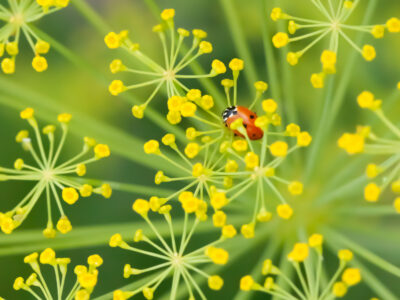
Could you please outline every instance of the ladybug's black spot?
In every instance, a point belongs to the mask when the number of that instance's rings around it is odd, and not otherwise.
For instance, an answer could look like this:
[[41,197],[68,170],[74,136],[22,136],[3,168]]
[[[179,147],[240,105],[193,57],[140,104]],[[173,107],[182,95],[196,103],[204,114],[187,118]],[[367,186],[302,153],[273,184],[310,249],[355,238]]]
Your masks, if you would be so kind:
[[247,129],[247,124],[243,124],[245,129],[246,127]]
[[253,119],[255,118],[255,115],[250,115],[250,118]]

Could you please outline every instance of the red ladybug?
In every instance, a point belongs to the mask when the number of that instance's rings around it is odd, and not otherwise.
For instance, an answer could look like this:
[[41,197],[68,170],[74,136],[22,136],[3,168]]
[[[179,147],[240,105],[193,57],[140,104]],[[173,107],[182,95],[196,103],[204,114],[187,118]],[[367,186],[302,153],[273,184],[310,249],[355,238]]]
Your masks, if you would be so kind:
[[[249,139],[254,140],[260,140],[263,136],[263,131],[258,127],[256,127],[254,123],[257,117],[256,113],[243,106],[233,106],[226,108],[222,114],[223,121],[228,128],[230,128],[230,124],[239,118],[243,119],[243,124],[246,129]],[[245,138],[242,134],[236,130],[234,130],[235,135]]]

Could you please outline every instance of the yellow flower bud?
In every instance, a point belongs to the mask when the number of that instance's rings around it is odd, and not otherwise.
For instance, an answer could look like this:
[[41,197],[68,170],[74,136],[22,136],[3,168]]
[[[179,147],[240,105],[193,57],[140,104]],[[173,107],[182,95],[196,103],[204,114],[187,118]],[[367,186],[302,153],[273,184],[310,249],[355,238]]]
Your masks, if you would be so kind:
[[146,154],[160,154],[159,146],[159,142],[155,140],[150,140],[144,144],[144,150]]
[[212,44],[211,43],[206,41],[202,41],[201,43],[200,41],[199,48],[199,53],[201,54],[205,53],[206,54],[211,53],[213,50]]
[[277,212],[279,216],[280,217],[284,219],[290,219],[293,214],[293,211],[291,207],[287,204],[281,204],[277,206]]
[[32,61],[32,66],[35,70],[35,71],[39,72],[43,72],[43,71],[47,70],[48,66],[48,64],[46,58],[38,55],[34,57]]
[[288,185],[288,189],[290,193],[290,194],[295,195],[301,195],[303,192],[303,185],[302,183],[297,181],[293,181]]
[[160,15],[162,20],[167,21],[173,19],[175,15],[175,10],[173,9],[164,9],[161,13]]
[[50,248],[46,248],[40,255],[40,256],[39,260],[41,264],[55,264],[55,262],[56,254],[54,250]]
[[289,36],[285,33],[281,32],[279,32],[273,36],[272,40],[273,44],[276,48],[280,48],[286,46],[289,42]]
[[20,115],[21,119],[30,119],[34,117],[34,110],[31,108],[26,108],[26,109],[20,112]]
[[253,288],[255,283],[253,279],[250,275],[245,275],[247,276],[242,277],[240,281],[240,289],[244,291],[249,291]]
[[221,192],[216,192],[212,194],[210,202],[214,209],[217,210],[221,209],[223,207],[227,204],[228,204],[228,200],[225,193]]
[[376,51],[374,47],[370,45],[364,45],[363,49],[362,50],[362,56],[363,56],[365,60],[370,61],[374,60],[376,56]]
[[293,249],[288,255],[288,259],[297,262],[302,262],[308,257],[309,253],[309,248],[307,244],[303,243],[296,243]]
[[214,264],[225,265],[228,261],[229,257],[229,253],[225,250],[221,248],[209,247],[207,249],[206,247],[205,253],[212,261]]
[[212,71],[213,71],[217,74],[222,74],[226,72],[226,67],[224,63],[219,60],[215,59],[212,63]]
[[193,158],[197,156],[200,150],[200,148],[199,144],[195,143],[191,142],[193,143],[190,143],[186,146],[184,151],[187,157],[189,158]]
[[338,256],[340,260],[347,262],[351,261],[353,258],[353,252],[347,249],[343,249],[338,251]]
[[220,290],[223,286],[224,282],[222,278],[221,277],[217,275],[213,275],[208,278],[208,286],[213,290]]
[[334,296],[342,298],[347,292],[347,287],[345,283],[341,282],[337,282],[333,285],[332,290],[332,292]]
[[314,234],[310,236],[308,242],[309,246],[314,248],[319,247],[321,247],[323,242],[323,236],[320,234]]
[[64,216],[60,218],[56,226],[58,231],[59,231],[63,234],[65,234],[71,231],[72,229],[71,223],[70,223],[69,219],[65,216]]
[[15,71],[15,60],[13,59],[8,58],[4,58],[1,63],[1,67],[3,72],[6,74],[13,74]]
[[348,286],[352,286],[358,284],[361,280],[361,274],[359,269],[357,268],[348,268],[343,272],[342,277],[342,281],[348,285]]
[[213,223],[215,227],[223,227],[225,225],[227,218],[226,214],[222,211],[221,212],[220,210],[215,212],[212,218],[213,218]]
[[148,210],[149,212],[150,208],[149,202],[143,199],[136,199],[132,207],[133,210],[137,213],[143,216],[147,216]]
[[223,225],[222,232],[222,236],[226,238],[234,238],[232,237],[236,236],[237,232],[234,226],[232,225],[225,225],[224,227]]
[[399,33],[400,31],[400,20],[398,18],[394,17],[385,22],[389,32],[394,33]]
[[62,199],[67,203],[71,205],[73,204],[79,199],[79,195],[75,188],[69,187],[68,188],[64,188],[62,191]]
[[274,113],[277,109],[277,103],[272,99],[267,99],[262,102],[262,106],[263,110],[267,113]]
[[324,86],[325,77],[325,73],[313,73],[311,77],[311,83],[314,88],[319,89],[323,88]]
[[95,254],[88,257],[88,264],[91,266],[93,266],[97,268],[101,266],[103,264],[103,260],[99,255]]
[[235,140],[232,144],[232,147],[238,152],[242,152],[247,151],[248,147],[247,141],[246,140],[238,139],[239,140]]
[[255,233],[254,231],[255,229],[255,224],[253,223],[248,223],[250,224],[246,224],[242,225],[241,230],[242,235],[246,238],[249,239],[249,238],[253,238]]
[[240,59],[235,58],[231,60],[229,64],[229,68],[233,71],[240,71],[244,69],[244,61]]
[[269,148],[272,155],[278,157],[285,157],[287,153],[288,148],[288,144],[286,142],[280,141],[278,141],[271,144]]
[[380,187],[378,186],[374,183],[369,183],[364,189],[364,197],[366,201],[370,202],[374,202],[378,201],[381,191]]
[[109,86],[109,93],[110,91],[111,95],[116,96],[123,92],[127,89],[126,87],[121,80],[113,80]]

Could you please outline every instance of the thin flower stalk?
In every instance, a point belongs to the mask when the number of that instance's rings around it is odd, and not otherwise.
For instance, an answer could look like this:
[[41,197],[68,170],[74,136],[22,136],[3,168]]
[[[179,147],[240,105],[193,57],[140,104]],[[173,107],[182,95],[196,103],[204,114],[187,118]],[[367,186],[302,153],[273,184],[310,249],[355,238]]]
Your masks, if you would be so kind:
[[[385,127],[394,138],[387,137],[386,134],[381,136],[374,132],[370,126],[358,126],[356,133],[344,133],[338,141],[339,147],[343,149],[350,155],[364,153],[375,156],[385,156],[387,160],[380,164],[370,163],[367,165],[365,173],[367,178],[370,182],[364,187],[364,197],[366,201],[373,203],[379,201],[382,194],[390,186],[393,193],[400,194],[400,155],[399,151],[400,147],[400,130],[385,114],[381,108],[382,100],[376,99],[374,94],[368,91],[363,91],[357,98],[358,105],[362,108],[372,111],[378,119]],[[393,204],[395,210],[400,214],[400,198],[396,197]]]
[[[181,205],[185,214],[182,232],[180,236],[176,233],[174,218],[171,214],[172,206],[168,204],[161,204],[152,200],[137,199],[133,205],[133,210],[141,216],[147,224],[149,229],[156,238],[153,240],[146,235],[144,229],[137,229],[134,235],[134,247],[118,233],[112,236],[109,243],[110,247],[117,247],[153,258],[155,265],[142,269],[135,268],[127,263],[124,268],[124,278],[146,274],[155,274],[143,284],[131,291],[115,290],[113,296],[113,300],[125,300],[140,294],[149,300],[154,299],[158,287],[171,276],[172,278],[169,300],[175,299],[180,285],[184,283],[189,293],[190,299],[194,299],[196,293],[202,299],[207,299],[204,292],[192,276],[199,275],[207,278],[209,288],[213,290],[220,290],[225,282],[219,275],[210,275],[202,269],[205,264],[225,265],[229,258],[229,253],[222,248],[216,247],[225,240],[236,235],[236,230],[231,226],[226,226],[224,232],[220,238],[194,250],[188,251],[191,240],[194,238],[196,230],[200,223],[207,221],[207,203],[193,197],[181,199]],[[165,236],[161,234],[150,218],[149,213],[156,213],[163,216],[170,233]],[[147,250],[141,249],[143,243],[148,244]]]
[[35,56],[32,61],[32,67],[38,72],[42,72],[48,69],[48,64],[44,55],[48,53],[50,49],[50,44],[38,37],[31,26],[32,23],[41,19],[45,16],[58,11],[68,6],[70,0],[8,0],[8,6],[0,4],[0,57],[6,56],[1,60],[1,69],[6,74],[11,74],[15,72],[16,64],[16,57],[19,53],[19,47],[21,36],[24,36],[33,52]]
[[[132,106],[132,112],[133,116],[140,119],[144,117],[144,113],[146,108],[163,88],[169,98],[175,95],[182,95],[188,90],[183,81],[217,76],[225,71],[214,66],[220,61],[214,60],[210,73],[198,75],[183,73],[187,68],[200,57],[213,51],[213,47],[211,43],[204,40],[207,36],[206,32],[200,29],[196,29],[192,30],[193,39],[190,47],[184,47],[185,42],[190,35],[188,30],[181,28],[176,29],[174,21],[175,9],[166,9],[161,12],[161,17],[162,23],[153,27],[153,32],[159,36],[161,42],[164,59],[163,63],[159,63],[154,60],[141,51],[139,44],[132,42],[128,36],[128,31],[124,30],[119,33],[111,32],[105,37],[105,43],[111,49],[121,48],[124,50],[142,65],[144,69],[135,69],[124,64],[121,59],[116,59],[111,62],[110,69],[113,74],[120,73],[127,73],[141,75],[149,79],[142,82],[129,85],[118,79],[113,81],[109,87],[110,93],[115,96],[125,91],[148,87],[153,89],[146,100],[142,104]],[[189,49],[184,52],[183,49]]]
[[[16,137],[16,142],[21,144],[22,148],[32,156],[28,162],[19,157],[14,163],[14,168],[0,167],[0,181],[14,181],[33,182],[34,186],[18,204],[10,210],[0,214],[0,226],[2,231],[7,234],[11,234],[15,229],[21,225],[41,198],[46,198],[48,223],[43,233],[47,238],[53,238],[56,234],[54,227],[52,206],[56,206],[59,212],[60,217],[56,225],[57,230],[64,234],[72,230],[71,224],[64,211],[62,200],[70,205],[78,201],[79,197],[90,197],[93,193],[102,195],[106,198],[110,198],[112,191],[109,184],[104,184],[96,188],[88,184],[84,184],[77,178],[71,176],[75,174],[79,177],[85,176],[87,169],[87,165],[95,162],[110,155],[110,148],[104,144],[97,144],[94,139],[85,136],[82,151],[67,161],[61,161],[62,151],[66,143],[68,132],[68,125],[71,120],[72,116],[66,113],[58,115],[58,119],[61,129],[61,135],[58,145],[55,133],[56,125],[50,125],[40,128],[36,119],[32,108],[27,108],[20,113],[20,117],[28,122],[34,133],[32,139],[28,130],[21,130]],[[47,147],[44,139],[48,140]]]
[[[309,0],[322,16],[323,20],[317,20],[294,16],[285,12],[279,7],[274,8],[271,13],[271,18],[273,21],[284,20],[288,20],[288,33],[283,32],[279,32],[273,36],[272,41],[276,48],[281,48],[291,43],[293,44],[299,41],[306,40],[310,41],[302,49],[295,52],[288,52],[287,57],[287,61],[290,65],[294,66],[298,64],[301,57],[313,47],[324,40],[328,40],[328,45],[322,53],[320,59],[322,66],[322,72],[312,74],[311,78],[311,82],[314,88],[323,88],[325,84],[325,80],[327,75],[336,73],[336,65],[341,41],[343,41],[348,44],[356,51],[367,61],[371,61],[375,59],[376,53],[375,47],[367,43],[361,47],[353,40],[351,32],[364,32],[369,33],[374,39],[382,39],[385,35],[386,31],[390,33],[400,33],[400,20],[394,17],[389,19],[385,24],[367,25],[351,25],[346,22],[353,14],[361,0],[350,1],[334,0],[327,1],[315,0]],[[298,34],[292,37],[288,35],[293,35]]]
[[[208,171],[212,176],[220,176],[224,178],[224,191],[215,195],[209,193],[210,203],[216,211],[231,202],[242,197],[245,192],[252,188],[256,189],[257,196],[254,202],[254,212],[250,223],[243,226],[242,231],[246,237],[252,237],[256,221],[264,222],[269,221],[272,216],[266,203],[270,195],[277,198],[281,203],[277,208],[278,216],[288,220],[294,213],[284,197],[275,184],[283,184],[287,186],[290,194],[295,195],[302,195],[303,185],[298,181],[289,181],[277,175],[275,171],[284,161],[286,156],[302,147],[308,147],[312,139],[308,132],[302,131],[297,124],[289,124],[284,131],[276,131],[281,125],[281,118],[277,111],[278,107],[276,102],[272,99],[261,100],[263,94],[269,86],[266,82],[258,81],[254,85],[256,91],[255,96],[248,109],[239,105],[239,100],[237,84],[240,73],[244,67],[244,61],[235,58],[228,63],[233,75],[232,79],[223,79],[221,83],[225,91],[227,108],[222,114],[214,111],[214,101],[212,95],[203,95],[201,91],[196,89],[188,90],[186,96],[173,96],[168,101],[169,112],[167,118],[173,125],[182,122],[182,117],[191,120],[204,130],[199,130],[194,127],[187,128],[186,137],[192,141],[199,139],[213,145],[217,169]],[[250,110],[255,108],[260,101],[264,115],[260,116]],[[281,140],[286,138],[296,138],[296,143],[290,147],[288,143]],[[219,167],[221,161],[224,161],[224,166]]]
[[[334,274],[331,276],[326,284],[320,282],[324,262],[323,249],[323,236],[319,234],[314,234],[309,237],[308,243],[296,243],[287,258],[295,271],[297,281],[293,280],[288,276],[278,267],[273,264],[271,259],[265,260],[262,267],[262,275],[267,276],[263,285],[256,283],[250,274],[242,277],[240,281],[240,289],[244,291],[256,291],[265,293],[273,296],[278,299],[297,300],[329,300],[344,297],[350,287],[354,286],[361,281],[361,271],[357,268],[349,267],[349,263],[353,258],[353,253],[347,249],[343,249],[338,251],[339,264]],[[285,285],[278,284],[275,277],[279,278]]]
[[[73,269],[76,276],[76,281],[70,290],[65,286],[67,275],[68,267],[71,262],[71,258],[57,258],[54,249],[48,248],[39,253],[35,252],[26,256],[23,261],[32,268],[33,272],[30,276],[25,279],[21,277],[16,278],[13,285],[14,290],[18,291],[23,290],[29,293],[32,299],[43,300],[85,300],[89,299],[92,292],[97,283],[98,277],[98,268],[103,264],[103,260],[99,255],[95,254],[88,257],[88,267],[82,265],[78,265]],[[44,265],[53,268],[55,278],[51,282],[46,279],[45,273],[40,270]],[[51,291],[54,284],[56,287],[56,291]]]

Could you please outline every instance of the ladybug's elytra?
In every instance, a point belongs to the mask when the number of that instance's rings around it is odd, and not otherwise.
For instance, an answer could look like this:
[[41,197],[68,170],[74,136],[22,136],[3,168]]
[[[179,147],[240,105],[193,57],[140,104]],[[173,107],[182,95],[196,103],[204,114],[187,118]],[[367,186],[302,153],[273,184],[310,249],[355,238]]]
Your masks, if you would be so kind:
[[[243,120],[243,125],[247,132],[248,137],[252,140],[260,140],[263,136],[263,131],[258,127],[254,124],[257,117],[256,113],[243,106],[233,106],[226,108],[222,114],[223,121],[228,128],[230,128],[231,123],[240,118]],[[235,135],[245,138],[242,134],[236,130],[234,130]]]

